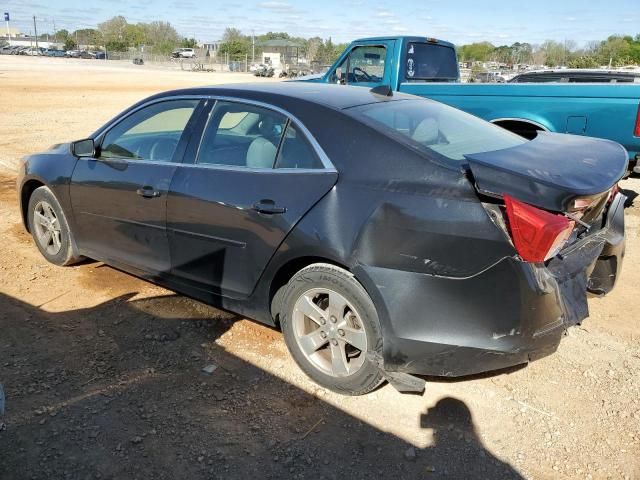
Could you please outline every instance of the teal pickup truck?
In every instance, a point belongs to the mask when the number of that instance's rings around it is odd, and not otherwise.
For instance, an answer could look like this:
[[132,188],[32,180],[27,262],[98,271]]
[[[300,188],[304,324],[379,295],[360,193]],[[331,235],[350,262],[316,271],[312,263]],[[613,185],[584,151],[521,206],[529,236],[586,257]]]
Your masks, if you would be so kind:
[[459,69],[454,45],[437,39],[421,37],[381,37],[357,40],[351,43],[324,76],[299,81],[307,81],[344,84],[374,88],[383,93],[386,86],[389,93],[396,91],[427,97],[466,111],[528,138],[534,138],[540,130],[598,137],[613,140],[623,145],[629,153],[630,169],[640,173],[640,102],[640,84],[513,83],[495,84],[460,83]]

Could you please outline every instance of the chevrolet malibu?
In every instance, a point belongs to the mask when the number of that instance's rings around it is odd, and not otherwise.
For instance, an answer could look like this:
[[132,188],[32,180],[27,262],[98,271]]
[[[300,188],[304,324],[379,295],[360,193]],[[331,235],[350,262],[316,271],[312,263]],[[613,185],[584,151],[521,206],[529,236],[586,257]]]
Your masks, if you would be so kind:
[[277,83],[185,89],[158,94],[132,106],[87,138],[26,158],[19,173],[18,191],[24,223],[45,259],[57,265],[70,265],[86,256],[208,303],[280,328],[291,354],[301,369],[320,385],[344,394],[365,394],[386,380],[401,390],[423,390],[425,381],[415,375],[463,376],[526,363],[557,350],[563,332],[588,316],[587,294],[604,295],[614,287],[624,252],[624,197],[616,187],[628,164],[625,150],[615,142],[546,132],[530,141],[446,105],[380,88],[370,90],[332,85]]

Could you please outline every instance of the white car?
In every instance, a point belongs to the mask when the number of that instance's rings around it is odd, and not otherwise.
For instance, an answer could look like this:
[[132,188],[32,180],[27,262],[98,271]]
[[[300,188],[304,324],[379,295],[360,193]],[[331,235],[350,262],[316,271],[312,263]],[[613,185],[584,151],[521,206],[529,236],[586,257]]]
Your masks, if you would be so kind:
[[195,52],[193,48],[180,48],[178,49],[177,49],[172,52],[172,56],[175,58],[195,58],[196,56]]
[[33,56],[42,56],[43,54],[43,52],[41,50],[41,49],[34,47],[30,47],[23,52],[24,55]]

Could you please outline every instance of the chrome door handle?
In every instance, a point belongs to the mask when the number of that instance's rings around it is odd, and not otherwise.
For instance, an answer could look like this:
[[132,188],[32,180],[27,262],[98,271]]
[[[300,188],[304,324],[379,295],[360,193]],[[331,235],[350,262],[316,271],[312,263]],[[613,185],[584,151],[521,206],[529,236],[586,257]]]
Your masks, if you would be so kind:
[[139,195],[145,198],[154,198],[158,197],[162,194],[161,193],[150,186],[144,186],[142,187],[137,189],[136,192]]

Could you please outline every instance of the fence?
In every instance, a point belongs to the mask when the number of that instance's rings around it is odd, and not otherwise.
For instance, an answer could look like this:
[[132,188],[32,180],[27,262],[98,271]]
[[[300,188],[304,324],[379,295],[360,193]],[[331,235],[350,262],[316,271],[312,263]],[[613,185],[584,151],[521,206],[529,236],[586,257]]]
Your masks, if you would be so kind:
[[154,64],[189,71],[206,71],[229,72],[249,72],[251,63],[250,59],[248,55],[237,55],[219,54],[203,49],[195,49],[195,58],[174,58],[170,55],[164,55],[139,51],[115,52],[109,52],[107,57],[111,60],[125,60],[132,61],[135,59],[142,59],[145,64]]

